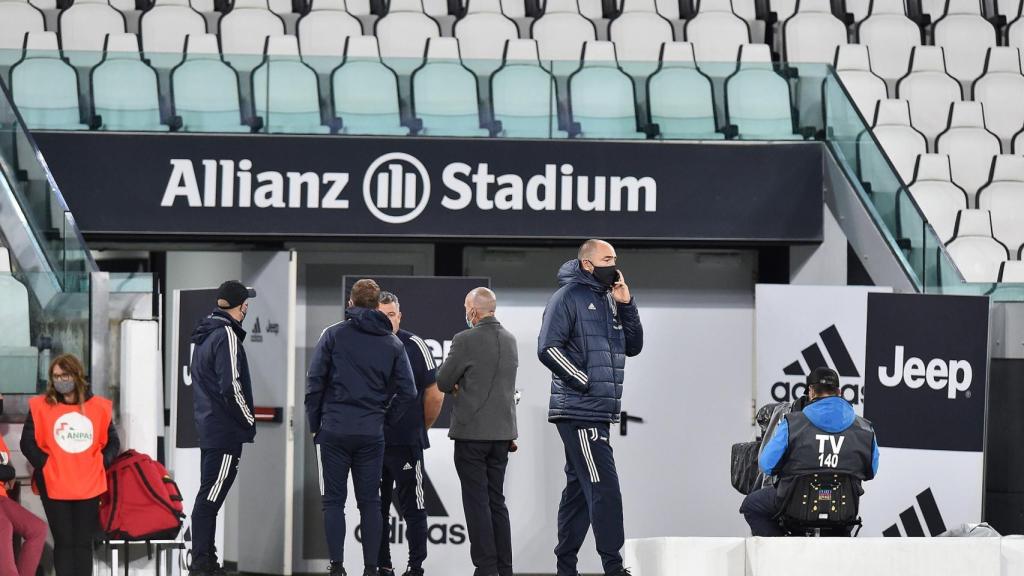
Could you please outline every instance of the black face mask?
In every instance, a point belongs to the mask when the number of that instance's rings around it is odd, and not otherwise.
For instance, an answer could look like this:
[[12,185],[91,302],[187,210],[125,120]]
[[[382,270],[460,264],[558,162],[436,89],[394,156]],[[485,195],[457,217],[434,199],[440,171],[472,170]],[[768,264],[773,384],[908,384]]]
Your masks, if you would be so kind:
[[619,275],[618,269],[614,266],[607,266],[605,267],[595,267],[592,273],[596,280],[603,285],[610,287],[614,285],[618,281]]

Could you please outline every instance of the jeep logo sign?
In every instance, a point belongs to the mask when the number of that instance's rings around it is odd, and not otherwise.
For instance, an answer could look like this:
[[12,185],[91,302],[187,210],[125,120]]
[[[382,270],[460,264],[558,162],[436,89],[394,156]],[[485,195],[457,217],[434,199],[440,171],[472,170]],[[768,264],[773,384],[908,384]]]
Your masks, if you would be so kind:
[[874,424],[880,446],[910,449],[979,452],[983,447],[987,371],[989,306],[987,297],[898,294],[869,294],[868,299],[864,416]]
[[882,366],[878,368],[878,375],[881,385],[892,388],[904,383],[910,388],[916,390],[927,384],[929,388],[938,391],[945,389],[949,400],[954,400],[959,392],[967,392],[971,386],[974,372],[969,361],[963,360],[944,360],[936,358],[926,363],[920,358],[910,357],[904,362],[905,346],[896,346],[892,367],[888,368]]

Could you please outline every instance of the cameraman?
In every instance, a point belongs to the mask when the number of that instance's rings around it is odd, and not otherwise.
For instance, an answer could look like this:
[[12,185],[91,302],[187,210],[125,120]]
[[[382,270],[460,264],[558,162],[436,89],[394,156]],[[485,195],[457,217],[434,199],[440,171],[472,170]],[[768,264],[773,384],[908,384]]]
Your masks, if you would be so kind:
[[816,473],[845,473],[854,478],[856,494],[862,494],[861,481],[872,479],[878,470],[879,450],[871,423],[855,414],[853,407],[839,395],[840,389],[838,374],[826,366],[813,369],[807,379],[809,403],[800,411],[788,413],[780,422],[771,438],[760,454],[759,465],[765,476],[777,476],[775,484],[753,492],[744,499],[740,509],[751,529],[753,536],[780,536],[785,535],[778,521],[778,516],[791,492],[795,481],[799,476]]

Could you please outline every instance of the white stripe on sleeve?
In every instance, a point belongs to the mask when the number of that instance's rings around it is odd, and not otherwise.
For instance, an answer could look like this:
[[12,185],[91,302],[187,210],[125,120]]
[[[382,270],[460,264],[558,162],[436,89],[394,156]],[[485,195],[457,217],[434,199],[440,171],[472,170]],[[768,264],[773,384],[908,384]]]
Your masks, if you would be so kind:
[[564,369],[568,372],[570,376],[574,377],[584,385],[588,384],[588,379],[585,373],[584,373],[573,365],[557,348],[552,347],[547,349],[548,354]]
[[228,340],[230,356],[230,362],[232,370],[232,386],[235,399],[248,423],[251,425],[254,423],[254,418],[243,396],[239,380],[239,374],[237,354],[237,336],[229,325],[225,329],[228,334]]

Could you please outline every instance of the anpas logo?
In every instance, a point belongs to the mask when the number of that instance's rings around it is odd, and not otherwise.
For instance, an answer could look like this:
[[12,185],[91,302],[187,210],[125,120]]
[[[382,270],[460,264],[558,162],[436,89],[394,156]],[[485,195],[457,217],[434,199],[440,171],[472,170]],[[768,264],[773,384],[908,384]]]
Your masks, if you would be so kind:
[[910,389],[917,389],[927,384],[929,388],[938,391],[946,389],[947,399],[954,400],[959,392],[963,392],[966,399],[971,397],[970,388],[973,378],[973,369],[969,361],[963,360],[944,360],[936,358],[925,363],[920,357],[909,357],[904,362],[905,350],[904,346],[896,346],[892,368],[879,365],[878,374],[881,385],[892,388],[904,382]]
[[[528,174],[492,172],[489,163],[450,162],[441,169],[440,179],[444,186],[439,205],[448,211],[460,211],[472,207],[481,211],[539,212],[657,212],[657,180],[648,176],[611,176],[578,174],[571,163],[545,163],[539,173]],[[164,207],[212,208],[348,210],[351,206],[346,191],[351,178],[348,172],[257,171],[251,160],[202,159],[200,170],[192,159],[170,159],[171,169],[160,204]],[[431,174],[420,160],[408,154],[395,152],[382,155],[369,165],[362,177],[363,200],[370,213],[380,221],[391,224],[406,224],[420,216],[431,202]]]
[[[777,402],[791,402],[807,394],[806,377],[813,369],[820,367],[831,367],[840,375],[840,393],[850,404],[857,405],[863,403],[863,388],[859,371],[835,325],[831,325],[819,334],[822,346],[816,342],[801,351],[801,358],[787,365],[783,370],[784,378],[773,383],[770,391],[772,399]],[[831,361],[826,360],[826,352]]]
[[79,412],[74,411],[63,415],[54,423],[53,435],[56,442],[65,452],[74,454],[84,452],[92,446],[94,437],[92,421]]

